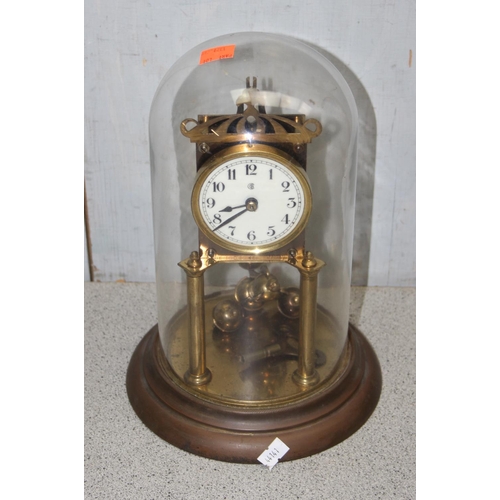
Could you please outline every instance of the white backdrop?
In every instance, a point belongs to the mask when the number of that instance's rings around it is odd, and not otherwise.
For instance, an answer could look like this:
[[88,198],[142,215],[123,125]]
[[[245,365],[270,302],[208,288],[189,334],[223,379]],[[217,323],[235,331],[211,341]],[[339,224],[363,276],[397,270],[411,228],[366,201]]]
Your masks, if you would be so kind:
[[321,0],[262,1],[140,0],[85,0],[85,175],[87,202],[87,225],[91,254],[85,253],[85,278],[90,279],[88,268],[89,256],[93,266],[93,278],[97,281],[154,281],[154,262],[148,139],[148,119],[151,101],[161,79],[172,64],[187,51],[199,43],[222,34],[243,31],[265,31],[293,36],[313,46],[333,61],[351,86],[359,109],[360,129],[353,277],[353,284],[376,286],[415,286],[415,0],[340,0],[328,2]]

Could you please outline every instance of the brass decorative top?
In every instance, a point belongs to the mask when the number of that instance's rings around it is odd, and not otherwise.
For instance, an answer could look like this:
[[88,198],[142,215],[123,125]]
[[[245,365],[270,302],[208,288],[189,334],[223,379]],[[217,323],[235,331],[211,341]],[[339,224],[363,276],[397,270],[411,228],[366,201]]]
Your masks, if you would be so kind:
[[[286,115],[268,114],[261,112],[250,102],[245,102],[246,109],[241,113],[227,115],[201,116],[198,121],[192,118],[188,118],[182,121],[180,128],[183,135],[189,138],[191,142],[220,143],[232,143],[246,141],[266,143],[274,143],[278,142],[296,144],[302,144],[309,143],[322,132],[322,127],[319,121],[311,118],[304,121],[304,115]],[[192,128],[187,129],[189,124],[195,124]]]

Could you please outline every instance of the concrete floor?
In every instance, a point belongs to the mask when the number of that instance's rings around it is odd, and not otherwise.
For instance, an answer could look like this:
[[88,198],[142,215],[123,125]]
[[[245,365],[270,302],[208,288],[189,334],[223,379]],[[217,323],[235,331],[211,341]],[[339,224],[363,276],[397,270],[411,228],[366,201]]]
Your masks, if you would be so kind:
[[138,342],[156,322],[156,292],[154,284],[110,283],[85,283],[85,499],[182,499],[306,499],[367,500],[388,498],[402,500],[415,498],[415,303],[416,291],[412,288],[352,288],[351,321],[361,329],[373,346],[379,358],[383,375],[383,388],[379,404],[371,418],[357,433],[335,447],[314,456],[295,461],[279,463],[271,470],[262,465],[229,464],[199,457],[180,450],[163,441],[142,424],[128,402],[125,386],[125,375],[130,358]]

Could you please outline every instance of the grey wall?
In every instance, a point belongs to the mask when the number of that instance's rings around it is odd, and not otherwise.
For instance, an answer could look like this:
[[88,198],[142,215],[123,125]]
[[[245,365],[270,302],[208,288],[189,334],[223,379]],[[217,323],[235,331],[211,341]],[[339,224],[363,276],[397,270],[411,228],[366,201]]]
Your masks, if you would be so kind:
[[[90,255],[85,245],[85,278],[103,281],[154,281],[154,264],[147,122],[151,102],[157,86],[169,67],[188,50],[201,42],[219,35],[239,31],[265,31],[290,35],[309,43],[335,63],[353,89],[360,113],[360,130],[353,284],[376,286],[415,286],[415,0],[342,0],[327,2],[323,0],[292,0],[281,2],[255,0],[244,2],[235,0],[199,1],[85,0],[85,174],[87,205],[87,232],[90,236]],[[87,272],[89,260],[92,266],[92,273]]]

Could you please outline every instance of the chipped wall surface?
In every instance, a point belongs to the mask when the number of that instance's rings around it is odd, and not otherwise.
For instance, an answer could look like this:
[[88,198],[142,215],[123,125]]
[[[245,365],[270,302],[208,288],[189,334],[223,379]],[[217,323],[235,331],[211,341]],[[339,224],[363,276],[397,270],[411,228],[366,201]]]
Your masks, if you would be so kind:
[[101,281],[155,281],[148,137],[148,118],[152,99],[160,80],[172,64],[187,51],[202,42],[219,35],[241,31],[264,31],[293,36],[308,43],[333,61],[351,86],[358,106],[360,123],[356,220],[353,271],[353,283],[360,285],[395,286],[414,286],[415,279],[415,2],[388,0],[342,0],[331,2],[320,0],[291,0],[287,2],[238,2],[226,0],[155,1],[111,0],[105,2],[86,0],[85,5],[85,173],[89,228],[94,279]]

